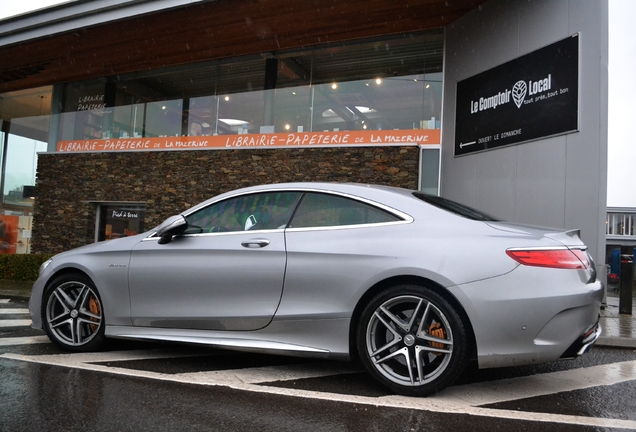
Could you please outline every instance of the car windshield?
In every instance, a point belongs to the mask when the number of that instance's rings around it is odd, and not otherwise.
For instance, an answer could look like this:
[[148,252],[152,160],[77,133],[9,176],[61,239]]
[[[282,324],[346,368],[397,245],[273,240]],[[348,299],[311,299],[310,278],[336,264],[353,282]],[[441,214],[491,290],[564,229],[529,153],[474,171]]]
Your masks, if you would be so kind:
[[434,206],[458,215],[472,220],[488,222],[495,222],[499,220],[487,214],[472,208],[444,198],[419,192],[414,192],[413,195],[418,198]]

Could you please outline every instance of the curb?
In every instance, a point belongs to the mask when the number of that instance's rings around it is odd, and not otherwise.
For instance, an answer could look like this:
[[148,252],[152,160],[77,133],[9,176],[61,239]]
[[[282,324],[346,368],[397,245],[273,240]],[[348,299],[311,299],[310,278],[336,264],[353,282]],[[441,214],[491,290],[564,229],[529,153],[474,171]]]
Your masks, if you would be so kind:
[[629,338],[623,337],[605,337],[601,336],[596,343],[595,346],[602,347],[627,348],[636,348],[636,339]]
[[19,290],[3,289],[1,290],[0,291],[0,295],[12,297],[19,297],[29,299],[31,295],[30,291]]

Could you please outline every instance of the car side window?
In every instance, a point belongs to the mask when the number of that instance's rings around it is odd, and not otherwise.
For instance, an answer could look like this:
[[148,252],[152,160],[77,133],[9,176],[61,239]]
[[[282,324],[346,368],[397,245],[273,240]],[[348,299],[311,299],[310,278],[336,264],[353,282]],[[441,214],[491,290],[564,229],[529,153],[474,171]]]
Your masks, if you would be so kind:
[[319,193],[306,193],[301,201],[289,227],[294,228],[319,227],[352,225],[382,223],[389,222],[400,221],[400,218],[386,211],[368,204],[351,199],[335,195]]
[[228,232],[285,228],[302,194],[298,192],[271,192],[245,195],[227,199],[210,205],[187,216],[188,228],[185,234],[219,232]]

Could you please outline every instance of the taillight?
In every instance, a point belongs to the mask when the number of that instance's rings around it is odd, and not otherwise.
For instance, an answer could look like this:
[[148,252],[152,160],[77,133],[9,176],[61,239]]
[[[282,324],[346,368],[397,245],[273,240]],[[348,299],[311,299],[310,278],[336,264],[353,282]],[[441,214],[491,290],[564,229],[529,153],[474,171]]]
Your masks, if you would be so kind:
[[510,257],[521,264],[531,266],[566,269],[587,269],[590,265],[587,255],[583,250],[562,248],[560,249],[508,249],[506,252]]

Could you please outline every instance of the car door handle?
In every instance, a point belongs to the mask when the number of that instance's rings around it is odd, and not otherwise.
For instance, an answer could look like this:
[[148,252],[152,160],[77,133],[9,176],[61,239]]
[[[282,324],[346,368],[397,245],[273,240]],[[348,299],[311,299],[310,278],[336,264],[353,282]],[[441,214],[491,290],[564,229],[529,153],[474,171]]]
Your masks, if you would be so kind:
[[242,246],[248,248],[261,248],[266,246],[269,245],[270,241],[266,239],[252,239],[241,242]]

